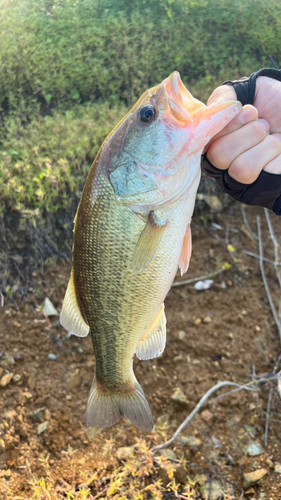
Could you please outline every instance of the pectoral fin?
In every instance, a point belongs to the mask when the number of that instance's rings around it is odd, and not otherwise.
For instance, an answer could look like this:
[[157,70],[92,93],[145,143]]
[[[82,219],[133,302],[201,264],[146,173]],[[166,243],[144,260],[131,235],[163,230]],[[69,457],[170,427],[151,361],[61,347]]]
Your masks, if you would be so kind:
[[191,257],[192,245],[192,240],[190,224],[189,224],[186,231],[183,242],[183,244],[179,261],[179,267],[181,271],[181,275],[182,275],[188,270],[190,258]]
[[150,329],[144,337],[140,339],[136,352],[137,357],[142,360],[152,359],[159,356],[164,350],[166,342],[166,319],[164,311],[164,303],[162,306],[157,316]]
[[73,277],[72,273],[70,278],[64,299],[62,309],[60,316],[60,323],[68,332],[80,337],[84,337],[88,335],[89,331],[89,327],[83,318],[81,314],[76,296],[75,287]]
[[158,219],[154,212],[151,212],[149,219],[140,236],[136,246],[133,258],[132,265],[134,273],[137,274],[141,273],[151,262],[156,252],[164,232],[167,226],[167,221],[162,222],[158,220]]

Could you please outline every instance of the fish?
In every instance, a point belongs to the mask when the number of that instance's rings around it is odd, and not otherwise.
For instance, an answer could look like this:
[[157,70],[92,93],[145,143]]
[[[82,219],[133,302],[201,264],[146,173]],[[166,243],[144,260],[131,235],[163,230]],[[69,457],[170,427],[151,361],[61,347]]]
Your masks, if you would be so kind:
[[182,275],[187,271],[191,254],[191,236],[190,225],[200,178],[200,159],[204,146],[241,110],[241,104],[235,101],[207,106],[193,97],[182,82],[179,73],[175,71],[160,84],[146,91],[104,141],[89,172],[74,221],[73,252],[71,275],[63,302],[60,318],[61,325],[69,332],[79,337],[85,337],[90,333],[96,361],[96,371],[88,400],[86,414],[86,424],[95,427],[113,426],[122,417],[126,417],[140,429],[151,431],[154,425],[152,411],[147,398],[133,371],[133,359],[135,354],[142,361],[160,356],[164,350],[166,341],[166,320],[164,308],[164,301],[179,267]]

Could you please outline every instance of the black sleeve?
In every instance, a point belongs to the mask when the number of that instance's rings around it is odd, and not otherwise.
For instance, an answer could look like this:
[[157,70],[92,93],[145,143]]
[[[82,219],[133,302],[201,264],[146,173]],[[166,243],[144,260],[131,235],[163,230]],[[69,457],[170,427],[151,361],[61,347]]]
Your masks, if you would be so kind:
[[[215,178],[223,191],[227,193],[235,199],[249,205],[258,205],[272,210],[276,215],[281,215],[281,175],[273,174],[263,171],[255,182],[251,184],[243,184],[235,180],[229,175],[227,170],[221,170],[212,165],[207,158],[207,154],[202,156],[201,166],[205,173],[211,177]],[[249,77],[245,77],[238,80],[225,82],[221,85],[230,84],[234,87],[238,99],[243,105],[248,104],[253,104],[255,95],[256,83],[256,79],[260,76],[266,76],[281,81],[281,70],[268,68],[260,70]]]

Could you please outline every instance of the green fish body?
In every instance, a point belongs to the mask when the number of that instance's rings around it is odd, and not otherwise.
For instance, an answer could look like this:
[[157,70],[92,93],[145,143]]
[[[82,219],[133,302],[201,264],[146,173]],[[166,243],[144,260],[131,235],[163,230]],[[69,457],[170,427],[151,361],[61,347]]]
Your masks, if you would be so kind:
[[179,266],[183,274],[187,269],[191,251],[190,224],[200,177],[200,154],[208,140],[236,115],[240,108],[238,103],[230,103],[209,108],[193,98],[184,87],[177,72],[173,74],[161,84],[146,92],[105,141],[89,173],[75,218],[72,271],[61,313],[61,323],[68,331],[80,336],[91,335],[96,361],[96,371],[87,406],[86,419],[88,425],[103,427],[112,425],[124,416],[141,428],[148,430],[153,429],[153,418],[150,406],[142,389],[133,373],[133,358],[135,353],[141,359],[149,359],[159,356],[165,348],[166,334],[166,320],[164,310],[164,300]]

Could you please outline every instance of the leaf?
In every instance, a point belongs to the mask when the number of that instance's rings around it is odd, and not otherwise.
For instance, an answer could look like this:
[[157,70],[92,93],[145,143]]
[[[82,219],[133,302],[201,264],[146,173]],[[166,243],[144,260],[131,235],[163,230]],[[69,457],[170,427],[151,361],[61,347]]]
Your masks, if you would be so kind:
[[79,93],[76,89],[72,89],[70,93],[71,98],[74,100],[78,100],[80,98],[80,94]]
[[9,155],[14,156],[20,154],[15,150],[13,149],[9,149],[8,152]]
[[46,96],[45,94],[45,99],[48,104],[51,102],[53,95],[54,94],[47,94]]

